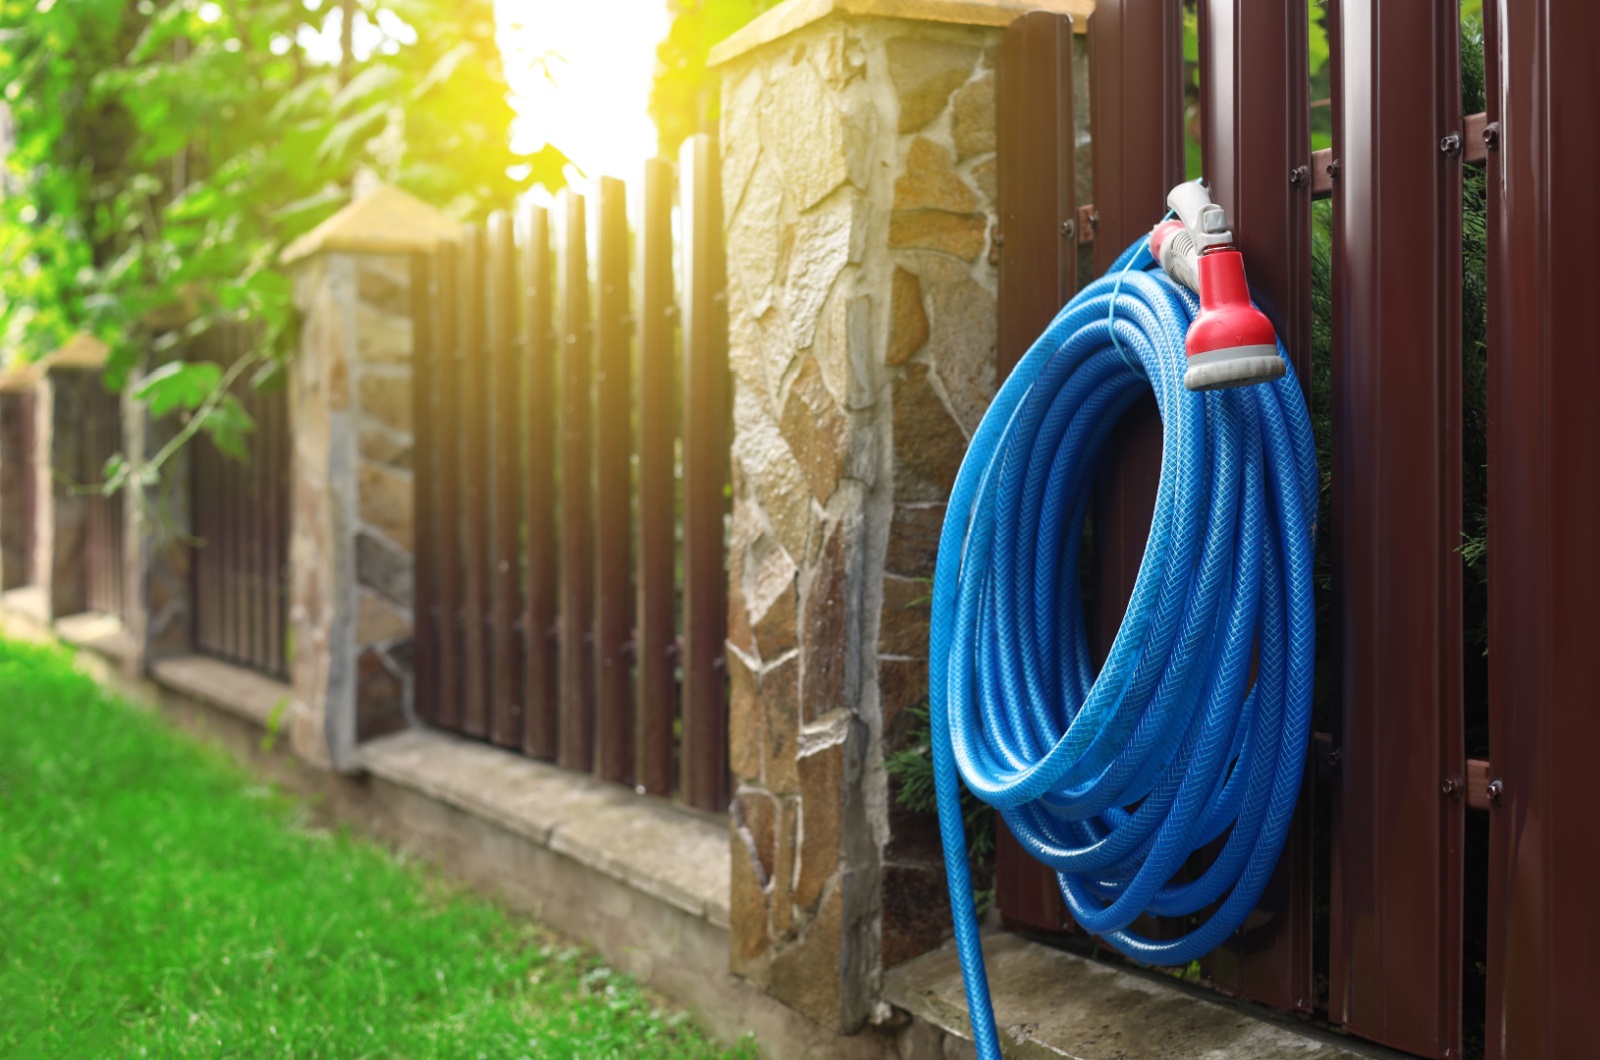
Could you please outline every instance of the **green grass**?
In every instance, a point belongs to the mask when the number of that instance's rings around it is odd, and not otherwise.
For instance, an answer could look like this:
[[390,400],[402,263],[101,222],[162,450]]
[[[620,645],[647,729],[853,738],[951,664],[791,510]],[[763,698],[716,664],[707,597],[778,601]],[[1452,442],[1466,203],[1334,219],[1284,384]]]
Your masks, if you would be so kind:
[[120,702],[75,670],[64,652],[0,640],[0,1057],[37,1057],[708,1057],[725,1055],[682,1016],[660,1012],[640,989],[581,950],[561,946],[535,927],[358,839],[309,827],[304,809],[260,786],[221,756],[170,732],[159,719]]

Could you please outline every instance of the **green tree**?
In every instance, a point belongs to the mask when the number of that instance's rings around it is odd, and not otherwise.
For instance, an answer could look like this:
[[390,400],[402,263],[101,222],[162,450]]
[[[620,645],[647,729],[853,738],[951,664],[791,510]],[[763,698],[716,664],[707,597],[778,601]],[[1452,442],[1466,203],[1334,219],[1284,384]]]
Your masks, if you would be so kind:
[[706,65],[710,49],[764,11],[776,5],[780,0],[667,0],[673,19],[667,37],[657,46],[657,70],[648,110],[657,127],[660,152],[671,158],[685,138],[698,132],[715,130],[720,114],[716,75]]

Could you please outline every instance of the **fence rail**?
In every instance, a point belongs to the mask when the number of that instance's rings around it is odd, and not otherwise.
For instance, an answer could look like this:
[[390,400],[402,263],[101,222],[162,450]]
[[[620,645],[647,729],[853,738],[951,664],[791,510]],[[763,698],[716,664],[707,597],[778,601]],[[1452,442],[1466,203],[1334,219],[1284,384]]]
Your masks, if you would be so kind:
[[[1311,153],[1306,7],[1204,0],[1199,5],[1199,121],[1206,175],[1248,261],[1253,293],[1281,336],[1309,395],[1315,369],[1329,372],[1330,466],[1331,622],[1318,629],[1336,672],[1292,835],[1272,885],[1245,930],[1202,963],[1215,986],[1287,1009],[1316,1010],[1355,1034],[1425,1056],[1566,1057],[1587,1049],[1583,1000],[1598,982],[1578,940],[1600,937],[1600,917],[1583,884],[1600,865],[1600,826],[1581,812],[1582,757],[1600,741],[1595,653],[1577,647],[1586,593],[1600,592],[1600,566],[1573,528],[1600,516],[1600,435],[1580,396],[1600,384],[1581,336],[1590,266],[1558,230],[1592,231],[1600,219],[1579,185],[1600,163],[1590,134],[1600,77],[1583,48],[1600,33],[1600,12],[1570,0],[1487,6],[1488,112],[1463,114],[1458,5],[1329,0],[1334,146]],[[1079,246],[1090,239],[1097,272],[1162,214],[1166,190],[1183,178],[1184,94],[1180,6],[1160,0],[1100,0],[1089,23],[1094,204],[1076,204],[1071,156],[1071,38],[1065,16],[1030,13],[1008,29],[999,57],[1000,369],[1006,372],[1075,286]],[[1463,576],[1463,166],[1489,167],[1489,535],[1489,732],[1487,757],[1467,758]],[[1096,497],[1093,625],[1103,647],[1118,626],[1147,533],[1159,459],[1160,422],[1151,403],[1125,417]],[[1074,930],[1051,875],[1001,836],[996,901],[1008,923],[1034,930]],[[1331,362],[1312,365],[1312,202],[1332,198]],[[1468,966],[1484,961],[1487,989]]]
[[710,811],[725,810],[727,795],[724,536],[728,434],[725,324],[722,318],[720,193],[714,144],[700,136],[685,145],[680,202],[682,313],[674,299],[674,166],[658,159],[647,166],[634,254],[625,185],[609,177],[599,181],[597,203],[565,192],[554,217],[542,207],[492,215],[486,229],[468,227],[461,241],[413,258],[417,553],[416,706],[427,722]]

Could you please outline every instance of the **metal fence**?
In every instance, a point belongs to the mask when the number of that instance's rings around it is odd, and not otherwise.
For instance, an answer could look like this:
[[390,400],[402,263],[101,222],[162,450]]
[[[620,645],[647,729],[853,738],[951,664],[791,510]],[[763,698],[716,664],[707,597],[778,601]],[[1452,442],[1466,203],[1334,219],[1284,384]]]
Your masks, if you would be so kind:
[[[1309,761],[1299,815],[1272,887],[1243,931],[1202,964],[1216,987],[1287,1009],[1318,1012],[1352,1033],[1424,1056],[1569,1057],[1592,1051],[1585,1001],[1600,985],[1589,943],[1600,937],[1592,880],[1600,862],[1600,822],[1587,810],[1586,759],[1600,742],[1600,655],[1589,644],[1600,562],[1586,532],[1600,512],[1600,419],[1583,408],[1600,383],[1586,318],[1595,271],[1581,238],[1600,230],[1600,208],[1586,185],[1600,164],[1594,136],[1600,69],[1588,54],[1600,35],[1600,9],[1581,0],[1486,4],[1487,113],[1461,113],[1459,4],[1328,0],[1334,147],[1311,153],[1306,4],[1200,0],[1199,125],[1211,194],[1226,207],[1260,304],[1275,324],[1304,384],[1312,380],[1312,198],[1332,196],[1330,487],[1331,617],[1318,634],[1330,648],[1332,704]],[[1008,29],[999,60],[1001,371],[1008,369],[1078,285],[1080,260],[1098,272],[1163,213],[1165,192],[1184,177],[1183,7],[1168,0],[1100,0],[1088,24],[1093,202],[1076,202],[1070,24],[1061,15],[1029,14]],[[1488,166],[1488,606],[1488,629],[1487,756],[1468,758],[1463,597],[1462,167]],[[1102,648],[1115,632],[1142,552],[1155,490],[1160,427],[1152,401],[1127,416],[1097,496],[1094,622]],[[997,904],[1010,925],[1037,931],[1072,930],[1052,877],[1003,838],[997,864]]]
[[[244,462],[220,452],[203,431],[191,444],[191,530],[197,542],[191,562],[193,623],[195,649],[278,679],[287,679],[291,436],[288,423],[288,396],[283,388],[263,390],[250,386],[247,375],[232,391],[256,425],[248,440],[249,456]],[[222,325],[195,339],[189,357],[229,367],[248,352],[254,333],[245,326]]]
[[[124,496],[120,493],[108,495],[89,488],[83,498],[85,603],[89,612],[125,617],[126,564]],[[77,478],[88,488],[103,481],[107,461],[123,451],[121,391],[107,391],[99,372],[76,371],[59,373],[58,386],[79,386],[82,412],[82,466]]]
[[[681,180],[670,162],[653,161],[646,170],[632,264],[626,189],[617,179],[599,182],[592,278],[589,202],[566,192],[554,218],[541,207],[491,217],[488,225],[413,261],[417,548],[415,685],[417,714],[434,724],[710,811],[723,812],[727,799],[726,591],[724,526],[729,434],[718,161],[712,140],[696,136],[683,148]],[[682,285],[674,300],[674,182]]]
[[0,391],[0,495],[6,507],[0,516],[0,592],[21,588],[33,583],[37,480],[35,476],[35,394],[30,390]]

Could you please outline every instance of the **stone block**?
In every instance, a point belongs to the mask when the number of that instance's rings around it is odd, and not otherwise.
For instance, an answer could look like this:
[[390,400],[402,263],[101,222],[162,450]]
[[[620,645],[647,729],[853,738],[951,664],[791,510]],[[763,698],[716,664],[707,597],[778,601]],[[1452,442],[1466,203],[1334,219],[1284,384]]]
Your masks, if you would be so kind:
[[401,470],[413,470],[413,445],[409,435],[402,435],[380,427],[368,427],[361,430],[358,441],[358,453],[362,458]]
[[991,158],[975,164],[971,170],[973,183],[991,205],[997,203],[997,189],[996,160]]
[[889,341],[886,361],[889,366],[899,366],[910,360],[927,342],[930,332],[929,320],[923,302],[921,283],[917,274],[896,266],[891,283],[891,313]]
[[410,299],[410,259],[404,255],[392,254],[388,255],[363,255],[358,261],[356,294],[359,301],[384,313],[409,319],[411,310]]
[[983,251],[987,238],[987,222],[983,216],[976,214],[959,214],[942,211],[924,210],[894,214],[891,218],[889,244],[896,248],[935,250],[968,261],[975,261]]
[[846,151],[844,122],[834,95],[813,67],[800,62],[772,79],[763,97],[759,125],[762,148],[775,154],[785,185],[794,197],[797,209],[805,211],[822,200],[849,179],[849,163]]
[[405,551],[410,552],[414,547],[413,482],[411,475],[380,465],[360,460],[357,470],[358,508],[360,519]]
[[734,429],[733,452],[753,498],[762,510],[780,544],[792,557],[805,556],[811,518],[811,493],[800,465],[773,416],[767,411],[763,398],[747,387],[736,384],[734,396]]
[[765,86],[764,69],[756,66],[741,77],[724,81],[723,124],[721,142],[724,146],[721,170],[725,217],[734,218],[761,150],[759,123],[761,94]]
[[355,309],[355,347],[357,359],[365,363],[386,364],[407,363],[411,355],[413,336],[409,315],[393,313],[364,303],[358,303]]
[[791,655],[769,667],[761,676],[759,686],[760,707],[764,728],[763,739],[764,776],[767,789],[777,796],[796,795],[800,790],[798,769],[799,737],[802,715],[799,693],[799,660],[797,655]]
[[370,739],[406,728],[404,683],[382,651],[374,648],[361,652],[357,662],[356,706],[356,737],[358,741]]
[[849,726],[839,726],[837,739],[808,750],[797,759],[801,800],[801,836],[798,871],[794,892],[794,903],[805,910],[815,908],[839,864],[846,777],[846,740]]
[[412,606],[414,590],[412,557],[392,544],[366,532],[358,532],[355,542],[356,573],[359,584],[373,589],[395,604],[407,609]]
[[784,185],[774,165],[762,162],[755,165],[742,200],[730,215],[727,236],[727,266],[730,275],[747,294],[750,315],[754,318],[762,317],[773,303],[783,250],[780,244]]
[[914,132],[926,126],[945,109],[952,92],[969,79],[979,57],[979,49],[975,46],[954,42],[904,36],[891,39],[886,44],[889,72],[900,103],[898,131],[902,133]]
[[995,77],[993,73],[988,73],[967,83],[956,93],[952,102],[952,116],[951,131],[958,158],[963,160],[978,154],[995,151],[996,145]]
[[761,659],[774,660],[796,647],[797,565],[772,535],[764,535],[752,545],[746,569],[747,586],[744,595],[755,644]]
[[847,297],[842,290],[836,291],[826,310],[824,333],[813,346],[813,355],[821,368],[824,384],[839,406],[853,411],[871,407],[875,400],[874,365],[876,359],[871,330],[871,297],[866,295]]
[[364,371],[359,381],[357,392],[363,414],[396,431],[409,434],[413,429],[412,388],[409,374],[379,374]]
[[997,310],[995,296],[975,278],[969,268],[941,255],[922,253],[907,255],[907,265],[918,274],[930,310],[931,332],[927,358],[949,401],[949,407],[968,437],[975,431],[994,394],[996,386],[996,330]]
[[845,529],[835,524],[825,540],[802,596],[801,637],[800,643],[802,719],[809,722],[840,708],[853,705],[847,684],[852,653],[858,648],[852,635],[854,612],[851,575]]
[[726,655],[729,672],[729,770],[742,783],[755,783],[761,781],[765,706],[753,664],[736,649],[731,649]]
[[840,196],[816,211],[801,217],[785,241],[790,248],[785,286],[785,301],[794,349],[807,350],[815,341],[823,308],[839,276],[854,257],[859,209],[849,196]]
[[780,423],[784,437],[795,457],[815,499],[823,505],[831,497],[840,477],[845,474],[851,439],[849,419],[830,394],[821,376],[821,371],[814,358],[808,358],[801,367],[785,403]]
[[962,214],[972,212],[978,204],[976,194],[954,169],[954,161],[948,149],[923,136],[917,136],[911,143],[906,153],[903,173],[894,184],[893,209],[897,212],[924,210],[936,210]]
[[797,824],[800,804],[794,799],[781,797],[776,800],[778,814],[775,835],[775,861],[772,881],[770,933],[773,939],[783,941],[790,937],[793,921],[793,886],[797,852]]
[[730,821],[729,840],[731,865],[729,914],[731,943],[730,970],[737,974],[759,974],[759,969],[750,966],[768,952],[770,946],[768,889],[761,877],[759,863],[747,836],[735,821]]
[[840,1021],[842,977],[844,909],[842,889],[835,887],[822,904],[799,940],[775,955],[772,959],[769,982],[772,993],[814,1020],[835,1027]]
[[915,506],[899,505],[893,511],[885,566],[888,573],[911,578],[931,578],[935,571],[938,548],[946,511],[944,504]]
[[358,588],[356,640],[359,645],[377,645],[410,636],[412,632],[412,623],[410,614],[399,609],[371,590]]
[[928,651],[932,585],[926,579],[907,579],[890,575],[885,577],[883,583],[883,603],[880,615],[879,652],[886,655],[926,657]]
[[906,366],[906,378],[895,388],[893,421],[894,441],[895,497],[902,502],[943,502],[947,497],[965,452],[965,438],[928,379],[928,369],[918,362]]

